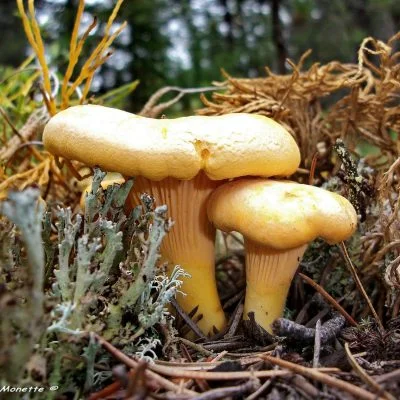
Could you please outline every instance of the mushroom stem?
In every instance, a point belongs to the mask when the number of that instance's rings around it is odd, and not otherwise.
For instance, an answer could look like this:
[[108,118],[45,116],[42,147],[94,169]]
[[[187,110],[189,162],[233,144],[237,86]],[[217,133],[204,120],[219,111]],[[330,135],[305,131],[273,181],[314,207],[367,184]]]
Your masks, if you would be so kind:
[[145,192],[152,195],[156,200],[158,204],[167,204],[170,218],[175,222],[173,227],[163,240],[161,247],[162,260],[168,262],[168,272],[171,273],[175,265],[180,264],[192,278],[183,278],[183,284],[180,290],[187,295],[177,294],[177,300],[180,306],[188,313],[198,306],[197,316],[202,313],[203,317],[198,323],[199,328],[206,334],[212,334],[214,325],[220,331],[226,326],[226,319],[218,295],[215,274],[215,256],[214,251],[215,229],[208,220],[206,210],[206,204],[209,196],[219,183],[211,180],[202,172],[190,180],[181,180],[169,178],[159,181],[154,181],[141,177],[136,178],[134,188],[128,199],[128,207],[137,204],[139,194]]
[[291,282],[307,246],[303,245],[289,250],[277,250],[261,245],[249,240],[245,240],[246,260],[246,279],[247,283],[244,310],[244,318],[248,320],[248,313],[252,311],[255,315],[256,322],[271,334],[272,330],[271,325],[276,319],[281,317]]

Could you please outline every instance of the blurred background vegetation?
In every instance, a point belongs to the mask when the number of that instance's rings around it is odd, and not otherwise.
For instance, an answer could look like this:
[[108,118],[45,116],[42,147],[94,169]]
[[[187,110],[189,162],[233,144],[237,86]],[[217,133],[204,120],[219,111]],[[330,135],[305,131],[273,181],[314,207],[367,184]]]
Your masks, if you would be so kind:
[[[125,108],[131,111],[139,111],[149,96],[158,89],[167,85],[186,87],[208,86],[214,80],[221,80],[221,67],[235,77],[253,77],[265,75],[264,67],[268,66],[275,72],[284,73],[289,66],[285,62],[286,56],[296,60],[308,49],[313,49],[306,66],[315,61],[323,63],[333,60],[355,63],[358,46],[364,37],[371,36],[385,41],[400,28],[400,1],[394,0],[155,0],[148,1],[130,0],[124,2],[114,28],[126,20],[128,25],[113,45],[114,54],[98,71],[92,86],[92,93],[99,94],[139,78],[140,84],[127,101]],[[35,0],[38,18],[43,28],[50,65],[64,70],[68,60],[69,41],[79,0]],[[14,1],[0,1],[1,38],[0,43],[0,71],[6,67],[16,67],[26,58],[30,51]],[[112,0],[87,0],[81,31],[83,32],[96,16],[99,23],[89,38],[83,53],[88,54],[101,35],[107,18],[116,2]],[[181,112],[188,112],[199,105],[198,95],[185,97],[180,104]]]

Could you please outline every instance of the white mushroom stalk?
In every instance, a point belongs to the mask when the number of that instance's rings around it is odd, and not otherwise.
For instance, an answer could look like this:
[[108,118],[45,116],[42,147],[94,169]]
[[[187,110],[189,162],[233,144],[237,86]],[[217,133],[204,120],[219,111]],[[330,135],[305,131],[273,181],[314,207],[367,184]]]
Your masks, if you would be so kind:
[[299,150],[293,138],[281,125],[268,118],[252,114],[235,114],[207,117],[199,116],[159,120],[142,117],[118,110],[94,105],[71,107],[53,117],[45,128],[44,143],[47,149],[57,156],[80,161],[89,166],[100,166],[103,170],[119,172],[125,177],[136,176],[137,180],[127,204],[128,208],[138,204],[138,196],[143,190],[154,196],[158,204],[167,204],[171,218],[175,221],[175,225],[168,234],[161,249],[162,259],[171,265],[180,264],[192,277],[185,280],[181,289],[188,296],[176,298],[184,310],[189,313],[195,306],[203,317],[199,323],[200,329],[206,334],[213,334],[214,328],[221,331],[226,326],[226,321],[216,290],[214,258],[214,229],[207,220],[206,204],[211,191],[223,180],[249,175],[273,176],[278,175],[286,176],[295,172],[300,162]]

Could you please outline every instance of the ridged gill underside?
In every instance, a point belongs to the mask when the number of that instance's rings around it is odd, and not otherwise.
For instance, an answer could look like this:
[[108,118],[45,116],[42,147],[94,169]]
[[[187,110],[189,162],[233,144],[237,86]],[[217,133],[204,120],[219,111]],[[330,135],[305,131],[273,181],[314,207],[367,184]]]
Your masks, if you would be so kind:
[[248,318],[247,314],[253,310],[257,323],[269,331],[271,331],[270,325],[276,319],[281,317],[291,282],[307,246],[306,245],[284,251],[277,251],[247,240],[245,244],[246,254],[246,279],[247,283],[244,310],[244,318]]
[[178,303],[189,313],[194,307],[199,306],[198,314],[203,314],[203,318],[198,324],[205,334],[211,333],[213,325],[220,330],[225,326],[225,319],[217,292],[215,277],[215,255],[214,251],[215,229],[208,220],[206,210],[207,201],[210,194],[217,187],[218,182],[210,180],[204,173],[200,173],[194,179],[185,181],[169,178],[159,181],[151,181],[142,177],[136,178],[134,187],[128,199],[128,206],[132,207],[139,204],[139,197],[141,193],[148,193],[154,197],[158,205],[166,204],[168,208],[168,216],[174,221],[174,225],[163,241],[161,248],[162,260],[168,262],[170,273],[174,266],[180,264],[192,277],[185,280],[181,290],[187,294],[185,297],[178,295]]

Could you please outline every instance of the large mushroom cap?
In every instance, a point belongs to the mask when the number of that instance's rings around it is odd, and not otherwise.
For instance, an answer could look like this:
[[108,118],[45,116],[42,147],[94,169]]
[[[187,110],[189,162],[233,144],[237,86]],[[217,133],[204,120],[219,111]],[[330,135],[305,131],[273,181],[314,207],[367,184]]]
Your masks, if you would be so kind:
[[354,233],[357,223],[357,216],[355,210],[348,200],[339,195],[317,187],[295,183],[290,181],[280,181],[260,179],[242,179],[237,181],[224,184],[214,191],[208,202],[208,216],[217,228],[227,232],[232,231],[239,231],[248,239],[256,243],[278,250],[291,249],[305,244],[319,237],[331,244],[337,243],[348,238]]
[[82,162],[90,166],[97,165],[106,170],[115,171],[127,176],[140,175],[153,180],[159,180],[169,177],[186,180],[193,178],[202,170],[213,180],[218,180],[248,175],[263,176],[286,176],[295,172],[300,162],[299,150],[292,136],[278,123],[266,117],[252,114],[231,114],[220,116],[197,116],[174,119],[152,119],[138,116],[120,110],[94,105],[84,105],[69,108],[59,113],[50,120],[45,129],[43,139],[46,148],[55,155]]

